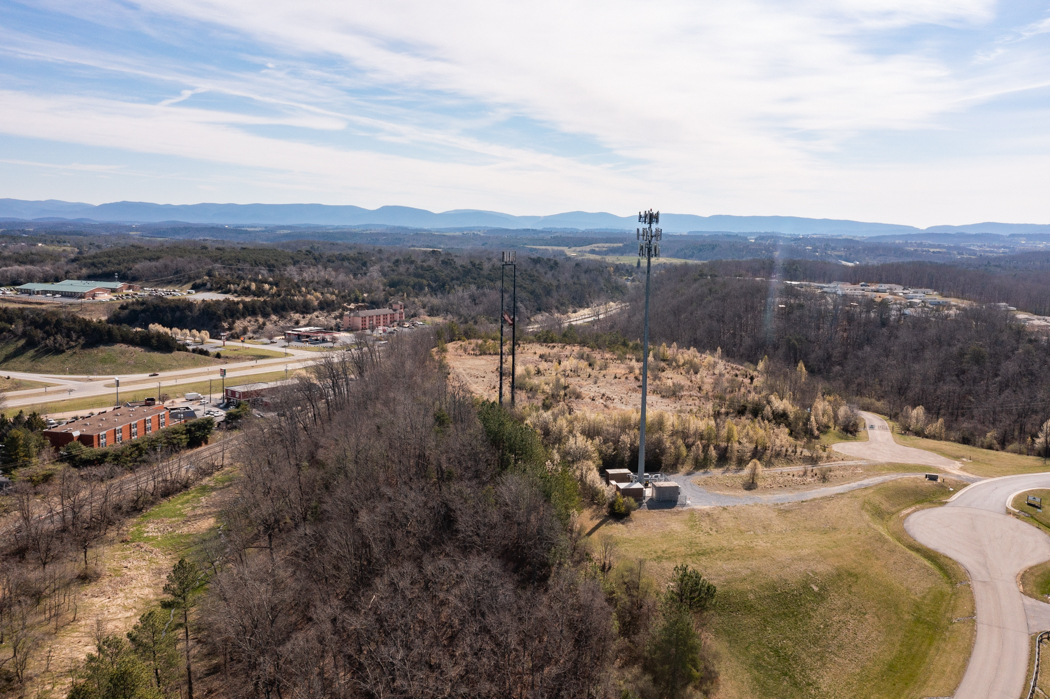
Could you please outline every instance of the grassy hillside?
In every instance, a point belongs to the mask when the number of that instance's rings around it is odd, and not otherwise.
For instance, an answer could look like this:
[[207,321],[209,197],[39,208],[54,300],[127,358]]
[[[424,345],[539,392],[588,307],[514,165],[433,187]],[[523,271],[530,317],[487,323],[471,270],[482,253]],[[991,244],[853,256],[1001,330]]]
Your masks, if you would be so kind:
[[214,359],[186,352],[162,353],[125,345],[102,346],[72,350],[60,353],[35,350],[26,350],[20,342],[0,344],[0,370],[32,372],[50,374],[91,375],[122,374],[205,367],[221,363]]
[[972,599],[967,587],[955,585],[965,577],[953,563],[920,548],[903,531],[898,513],[914,505],[949,495],[948,486],[909,479],[846,495],[785,506],[749,506],[674,512],[637,511],[625,526],[606,522],[592,529],[591,538],[611,537],[617,547],[617,557],[627,565],[644,559],[646,572],[662,581],[679,562],[695,566],[719,588],[710,629],[721,675],[715,699],[758,697],[796,698],[950,696],[960,679],[970,653],[974,626],[970,621],[953,624],[952,619],[972,615]]
[[[202,368],[236,362],[281,357],[285,356],[283,352],[253,347],[231,347],[221,350],[222,360],[185,352],[163,353],[125,345],[115,345],[84,348],[58,353],[39,350],[26,350],[21,342],[0,344],[0,371],[19,371],[63,375],[103,375],[156,372],[181,369]],[[32,385],[12,386],[6,390],[36,387]]]

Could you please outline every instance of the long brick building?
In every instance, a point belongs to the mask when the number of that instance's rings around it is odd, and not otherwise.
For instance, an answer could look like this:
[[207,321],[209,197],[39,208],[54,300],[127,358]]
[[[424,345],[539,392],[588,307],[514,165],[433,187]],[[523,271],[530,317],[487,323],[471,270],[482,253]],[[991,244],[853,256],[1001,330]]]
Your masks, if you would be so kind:
[[114,446],[145,436],[169,426],[172,421],[165,406],[141,406],[139,407],[123,407],[100,413],[93,416],[71,421],[58,427],[44,431],[43,435],[53,447],[58,448],[77,440],[88,447],[95,448]]
[[352,312],[343,316],[343,328],[353,331],[358,331],[390,326],[405,321],[404,304],[398,303],[389,308],[385,308]]

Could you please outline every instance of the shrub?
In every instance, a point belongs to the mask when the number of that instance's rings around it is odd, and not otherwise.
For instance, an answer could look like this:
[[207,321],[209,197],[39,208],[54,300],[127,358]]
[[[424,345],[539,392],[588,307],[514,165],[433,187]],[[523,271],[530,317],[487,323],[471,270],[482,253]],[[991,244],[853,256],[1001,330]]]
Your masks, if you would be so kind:
[[610,500],[608,507],[608,514],[615,519],[622,519],[627,517],[639,507],[633,498],[624,498],[620,492],[617,492],[612,500]]

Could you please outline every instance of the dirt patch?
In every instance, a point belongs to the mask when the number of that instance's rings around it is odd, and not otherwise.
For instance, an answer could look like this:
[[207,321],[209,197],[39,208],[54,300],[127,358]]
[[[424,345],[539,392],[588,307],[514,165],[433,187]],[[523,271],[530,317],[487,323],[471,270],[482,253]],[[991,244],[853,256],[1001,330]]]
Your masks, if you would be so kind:
[[[123,634],[129,631],[148,608],[163,596],[163,587],[174,563],[187,552],[187,547],[215,525],[215,517],[229,493],[229,476],[221,471],[188,491],[160,503],[138,517],[127,521],[89,553],[89,564],[99,577],[76,591],[75,619],[71,613],[57,634],[47,638],[37,660],[34,679],[27,687],[26,696],[49,693],[53,696],[64,696],[70,685],[70,674],[94,648],[96,620],[101,620],[108,634]],[[174,518],[154,516],[157,511],[180,515]],[[173,509],[172,503],[180,500],[185,503]]]

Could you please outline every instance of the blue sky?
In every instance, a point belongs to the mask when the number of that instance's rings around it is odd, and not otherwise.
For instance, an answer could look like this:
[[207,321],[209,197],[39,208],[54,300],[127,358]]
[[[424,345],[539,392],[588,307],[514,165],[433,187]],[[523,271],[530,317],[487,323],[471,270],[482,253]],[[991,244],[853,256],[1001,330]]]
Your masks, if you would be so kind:
[[29,3],[0,0],[0,197],[85,201],[329,203],[375,207],[395,203],[439,211],[474,207],[522,215],[598,209],[624,215],[643,207],[694,214],[787,215],[857,219],[923,225],[997,221],[1050,223],[1050,2],[843,0],[837,2],[689,1],[530,2],[266,0],[35,0]]

